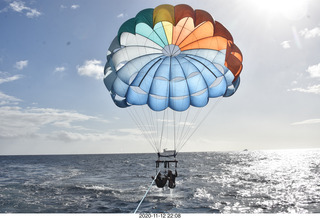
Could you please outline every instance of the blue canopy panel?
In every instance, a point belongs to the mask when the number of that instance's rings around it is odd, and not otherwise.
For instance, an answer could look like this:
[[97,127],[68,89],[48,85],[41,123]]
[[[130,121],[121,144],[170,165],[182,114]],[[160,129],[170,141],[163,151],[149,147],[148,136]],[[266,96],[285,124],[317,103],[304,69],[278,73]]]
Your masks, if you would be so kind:
[[187,55],[192,55],[193,57],[197,57],[205,59],[212,63],[215,67],[217,69],[223,74],[226,79],[228,87],[229,86],[231,85],[234,79],[234,76],[232,72],[224,65],[225,59],[225,54],[226,50],[222,50],[218,51],[216,50],[202,49],[195,49],[191,50],[187,50],[180,53]]
[[194,65],[199,71],[203,77],[205,81],[208,88],[209,93],[209,97],[212,98],[218,97],[224,95],[227,89],[227,82],[224,76],[224,75],[214,64],[207,60],[198,56],[188,55],[184,58],[186,59]]
[[229,86],[224,96],[225,97],[229,97],[233,95],[237,90],[240,84],[240,77],[239,77],[232,83],[233,84]]
[[[174,110],[181,111],[188,109],[191,105],[197,107],[203,107],[208,104],[209,98],[223,96],[231,96],[239,86],[240,78],[233,82],[234,77],[231,71],[224,66],[225,52],[205,49],[190,50],[182,52],[176,56],[167,56],[160,52],[159,45],[155,44],[143,36],[141,36],[123,33],[123,41],[127,46],[120,48],[113,53],[108,55],[108,61],[105,67],[105,83],[116,105],[120,107],[127,107],[131,105],[142,105],[147,104],[152,110],[161,111],[169,107]],[[143,43],[147,43],[151,46],[145,49],[140,46]],[[164,33],[158,32],[157,36]]]
[[159,57],[152,60],[144,66],[141,69],[137,74],[130,85],[130,87],[127,94],[127,102],[133,105],[142,105],[147,104],[148,100],[148,97],[151,85],[152,84],[155,73],[163,61],[164,60],[160,57]]
[[169,81],[171,72],[170,71],[170,58],[168,57],[163,56],[163,61],[153,73],[153,78],[150,80],[152,80],[149,94],[148,104],[150,108],[156,111],[160,111],[166,109],[169,105]]

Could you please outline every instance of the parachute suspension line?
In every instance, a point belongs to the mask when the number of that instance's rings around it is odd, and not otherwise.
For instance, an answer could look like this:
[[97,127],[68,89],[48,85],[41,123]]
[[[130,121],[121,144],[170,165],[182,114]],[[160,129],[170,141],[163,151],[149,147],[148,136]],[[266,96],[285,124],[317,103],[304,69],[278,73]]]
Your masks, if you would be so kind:
[[[196,125],[196,121],[198,121],[198,118],[200,114],[201,116],[201,112],[203,108],[198,108],[190,107],[188,110],[187,115],[186,120],[185,118],[186,126],[185,130],[182,134],[181,132],[181,141],[179,142],[179,146],[177,149],[177,151],[181,150],[182,147],[185,141],[185,139],[188,139],[190,135],[190,132],[192,132],[192,130]],[[187,118],[187,117],[191,117],[189,118]]]
[[[143,111],[141,110],[140,109],[137,113],[137,109],[132,107],[134,114],[139,122],[141,129],[142,133],[149,138],[149,141],[151,145],[154,149],[156,151],[157,151],[156,148],[156,144],[155,139],[150,130],[150,126],[149,125],[144,123],[143,121],[145,121],[144,119],[140,117],[141,112],[140,114],[139,112]],[[142,107],[143,110],[143,106],[138,106],[141,107]],[[145,115],[144,117],[146,117]]]
[[192,134],[192,130],[195,129],[193,128],[197,126],[196,121],[198,121],[198,118],[201,114],[202,116],[203,107],[199,109],[198,107],[199,110],[194,109],[193,111],[194,111],[193,115],[194,114],[189,126],[183,138],[183,139],[187,139],[190,134],[189,135],[190,131]]
[[176,149],[176,113],[173,109],[173,113],[174,127],[174,149],[176,152],[177,147]]
[[[179,140],[179,146],[181,144],[182,140],[182,138],[184,131],[185,130],[189,115],[191,109],[190,108],[187,110],[187,114],[184,119],[185,120],[181,131],[180,133]],[[182,114],[183,113],[179,114],[182,115]]]
[[[200,126],[202,123],[206,118],[209,113],[210,111],[211,113],[211,109],[207,111],[209,112],[208,113],[204,115],[202,115],[202,112],[204,108],[200,108],[198,112],[196,112],[191,123],[192,125],[189,126],[188,131],[184,137],[184,141],[181,145],[181,149],[182,148],[195,132]],[[203,117],[198,124],[196,124],[196,120],[197,122],[200,115],[204,116]]]
[[[192,127],[193,129],[195,125],[196,127],[196,121],[198,121],[198,116],[202,114],[203,107],[201,107],[200,110],[196,110],[200,108],[192,108],[190,109],[190,106],[189,109],[190,110],[192,110],[194,113],[193,118],[191,122],[188,127],[186,132],[182,139],[189,139],[189,137],[188,137],[191,130],[191,136],[192,134]],[[196,87],[198,88],[199,85],[201,80],[199,76]],[[183,144],[181,144],[180,147],[183,147]],[[195,67],[200,71],[198,72],[202,72],[197,68],[199,67]],[[197,59],[196,61],[198,61]]]
[[[155,141],[154,137],[150,134],[149,135],[147,134],[151,132],[145,131],[147,127],[143,126],[143,123],[139,115],[136,111],[136,106],[133,106],[129,107],[129,110],[127,110],[129,115],[134,122],[136,126],[140,129],[141,132],[148,141],[152,146],[156,151],[154,144],[155,146]],[[126,87],[122,86],[123,89],[126,89],[124,88]],[[127,51],[126,52],[127,54]]]
[[165,109],[163,112],[162,127],[160,139],[160,145],[159,149],[161,150],[162,142],[164,127],[164,124],[166,111]]
[[[185,132],[182,132],[181,130],[181,134],[179,138],[179,142],[176,151],[182,150],[181,149],[185,143],[184,144],[184,139],[189,139],[189,137],[188,137],[191,130],[191,136],[192,134],[192,128],[194,127],[195,123],[195,122],[201,113],[201,112],[203,108],[200,108],[200,112],[195,112],[193,116],[191,123],[187,123],[188,120],[187,119],[189,116],[189,112],[191,111],[195,111],[195,110],[191,110],[194,108],[190,106],[188,110],[187,115],[185,118],[185,121],[183,126],[183,130],[184,130],[186,125],[187,125],[187,128]],[[202,82],[201,78],[204,80],[204,78],[202,77],[199,77],[196,83],[196,88],[198,88],[200,84],[201,80]],[[192,62],[188,60],[190,63],[194,65],[199,72],[201,72],[199,68],[192,63]],[[181,63],[179,62],[180,65],[182,70],[183,70]],[[190,58],[192,58],[188,56],[188,55],[186,56]],[[200,61],[196,60],[194,60],[198,62]],[[182,115],[182,111],[180,115],[180,116]],[[181,121],[181,120],[179,122],[179,126]],[[200,64],[204,65],[203,63]],[[179,118],[181,119],[181,117]],[[210,72],[210,69],[209,70]],[[180,129],[180,126],[179,127]]]
[[181,126],[181,121],[182,115],[185,113],[181,112],[178,112],[179,118],[179,120],[177,126],[178,127],[177,134],[177,148],[178,148],[181,142],[180,143],[181,138],[180,140],[181,132],[182,131],[181,128],[182,124]]
[[[148,113],[147,119],[149,119],[148,124],[151,136],[152,134],[154,139],[155,144],[155,148],[157,148],[157,143],[158,145],[157,139],[157,135],[158,137],[156,127],[154,123],[155,119],[153,118],[155,117],[153,111],[151,110],[147,110],[147,115]],[[144,107],[143,110],[144,112]]]
[[134,113],[129,110],[128,111],[128,112],[130,116],[143,135],[154,149],[156,152],[156,149],[153,142],[152,141],[152,136],[148,135],[148,134],[147,130],[146,132],[144,126],[139,123],[139,121],[134,114]]
[[151,144],[152,144],[150,140],[149,136],[147,136],[143,130],[144,130],[143,128],[136,117],[135,117],[134,113],[129,110],[128,109],[128,113],[131,118],[139,129],[144,136],[149,142]]
[[169,140],[168,135],[169,137],[169,127],[168,129],[169,123],[169,110],[167,110],[166,117],[165,125],[166,129],[165,127],[166,133],[166,141],[165,145],[167,145]]
[[[156,152],[158,152],[158,131],[156,129],[156,125],[154,124],[155,122],[156,112],[152,112],[154,111],[147,109],[148,110],[144,109],[148,107],[146,106],[145,108],[143,105],[142,109],[145,119],[144,119],[147,123],[147,125],[149,129],[150,134],[152,135],[154,140],[154,144]],[[148,111],[146,112],[144,111]]]
[[[145,106],[141,106],[142,115],[141,115],[142,117],[141,121],[144,121],[142,120],[143,118],[145,122],[146,120],[146,122],[145,126],[150,135],[154,138],[154,135],[152,131],[152,125],[150,124],[151,122],[149,121],[153,120],[149,117],[151,116],[147,116],[148,111],[146,114],[144,107]],[[155,140],[154,143],[156,144]]]
[[197,130],[200,126],[205,120],[210,113],[218,104],[222,99],[222,96],[221,96],[217,98],[217,100],[206,114],[202,119],[198,125],[196,127],[191,134],[186,140],[183,144],[180,149],[181,150],[182,148],[187,142],[191,137]]
[[[143,110],[138,110],[140,111],[136,113],[139,115],[139,112],[143,111],[142,112],[142,118],[139,116],[138,116],[141,122],[141,123],[145,129],[144,129],[145,131],[150,137],[152,141],[152,145],[155,151],[157,151],[156,148],[157,142],[156,144],[156,139],[154,135],[154,133],[152,129],[154,127],[150,124],[150,120],[152,120],[152,117],[151,119],[149,115],[148,117],[144,109],[144,106],[141,106],[141,109]],[[144,121],[146,122],[143,122]]]
[[147,190],[145,194],[138,205],[134,212],[135,215],[137,211],[147,195],[151,188],[159,173],[160,173],[160,169],[154,178],[152,182]]

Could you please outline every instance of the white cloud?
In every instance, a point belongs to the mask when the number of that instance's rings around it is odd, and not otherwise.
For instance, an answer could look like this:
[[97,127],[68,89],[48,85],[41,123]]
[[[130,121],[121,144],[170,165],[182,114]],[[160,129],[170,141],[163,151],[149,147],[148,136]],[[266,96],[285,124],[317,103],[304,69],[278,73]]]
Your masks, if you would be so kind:
[[310,30],[308,28],[302,29],[304,30],[299,31],[300,35],[304,37],[306,39],[314,38],[318,36],[319,38],[320,34],[320,28],[318,27],[316,27]]
[[41,15],[41,13],[35,9],[30,9],[26,14],[26,16],[30,18],[37,17]]
[[64,72],[65,71],[65,67],[61,66],[63,67],[56,67],[54,71],[55,72]]
[[55,132],[47,137],[49,138],[49,139],[62,141],[66,142],[83,141],[102,141],[123,140],[123,136],[125,135],[127,139],[132,139],[137,141],[141,141],[142,139],[141,133],[139,130],[135,129],[120,129],[116,130],[110,130],[107,132],[97,133],[99,132],[90,133],[86,132],[86,133],[75,132],[69,131],[61,131]]
[[306,120],[299,122],[292,123],[291,125],[301,125],[316,124],[320,124],[320,119],[308,119],[310,120]]
[[125,14],[121,13],[117,15],[117,18],[123,18],[125,16],[123,15]]
[[7,95],[0,91],[0,107],[1,105],[16,104],[21,101],[21,100],[15,97]]
[[306,88],[296,88],[290,89],[287,91],[296,91],[306,93],[320,94],[320,84],[318,85],[309,86]]
[[47,127],[56,128],[66,128],[76,130],[89,130],[81,126],[74,125],[74,123],[87,121],[92,120],[102,121],[95,117],[82,114],[72,111],[48,108],[38,108],[34,107],[30,108],[25,108],[10,106],[2,106],[0,109],[0,138],[11,138],[24,137],[35,136],[39,135],[40,131]]
[[291,85],[297,85],[299,83],[297,81],[293,81],[292,80]]
[[75,10],[76,9],[77,9],[81,6],[79,5],[71,5],[71,7],[70,8]]
[[69,9],[69,8],[73,10],[75,10],[79,8],[80,6],[81,5],[74,4],[70,6],[62,5],[60,5],[60,8],[63,9]]
[[1,72],[0,70],[0,84],[5,83],[11,82],[22,78],[23,77],[22,75],[18,75],[8,76],[8,73],[4,72]]
[[25,9],[28,8],[24,6],[24,2],[21,2],[15,1],[11,3],[10,4],[11,9],[17,12],[23,12],[21,11]]
[[9,4],[9,8],[10,8],[14,11],[21,13],[25,12],[25,15],[30,18],[37,17],[43,14],[36,9],[35,9],[25,6],[25,2],[21,1],[14,1]]
[[320,63],[318,64],[307,67],[309,68],[306,70],[310,75],[311,78],[319,78],[320,80]]
[[287,49],[291,48],[290,41],[283,41],[280,45],[285,49]]
[[115,137],[106,133],[81,133],[66,131],[58,131],[60,132],[56,132],[51,135],[48,136],[49,139],[62,141],[66,142],[81,141],[96,141],[107,140],[111,140]]
[[[5,105],[12,104],[16,104],[21,101],[20,99],[12,96],[10,96],[0,91],[0,106]],[[23,77],[24,76],[20,75],[8,76],[10,75],[6,72],[1,72],[0,70],[0,84],[11,82],[19,79]]]
[[22,60],[17,62],[16,62],[14,67],[18,69],[18,70],[22,70],[24,68],[28,66],[28,60]]
[[93,77],[97,79],[102,79],[103,77],[104,66],[103,66],[101,61],[99,60],[95,60],[95,59],[93,60],[86,60],[83,65],[79,66],[77,66],[77,70],[79,75],[84,76]]

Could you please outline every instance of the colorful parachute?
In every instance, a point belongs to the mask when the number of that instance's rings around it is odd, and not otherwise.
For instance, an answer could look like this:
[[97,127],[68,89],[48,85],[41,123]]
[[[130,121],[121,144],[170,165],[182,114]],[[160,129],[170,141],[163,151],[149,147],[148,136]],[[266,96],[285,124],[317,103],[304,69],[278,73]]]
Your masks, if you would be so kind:
[[210,14],[202,10],[193,10],[189,5],[161,5],[153,9],[145,9],[138,13],[135,18],[130,19],[121,26],[117,36],[110,46],[106,65],[104,82],[110,92],[116,105],[120,107],[126,107],[132,105],[141,105],[148,104],[152,110],[161,111],[169,107],[174,110],[181,111],[188,109],[190,105],[197,107],[202,107],[206,105],[209,99],[221,96],[229,97],[237,90],[240,80],[239,76],[242,69],[242,53],[233,42],[232,36],[224,26],[213,19]]
[[115,104],[119,107],[123,108],[135,105],[146,105],[154,111],[162,111],[170,107],[173,111],[184,112],[192,106],[197,108],[207,106],[209,98],[228,97],[235,93],[240,83],[240,73],[242,69],[242,53],[235,44],[229,31],[220,23],[214,20],[208,12],[201,10],[193,10],[190,6],[182,4],[174,6],[170,5],[161,5],[153,9],[146,9],[139,12],[135,18],[130,19],[123,23],[109,48],[105,70],[104,82]]

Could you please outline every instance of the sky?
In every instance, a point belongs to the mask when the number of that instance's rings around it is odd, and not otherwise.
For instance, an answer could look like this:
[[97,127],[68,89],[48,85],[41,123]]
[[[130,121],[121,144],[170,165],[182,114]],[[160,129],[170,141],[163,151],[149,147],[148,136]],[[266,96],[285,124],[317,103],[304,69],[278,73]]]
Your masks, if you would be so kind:
[[103,72],[108,48],[122,23],[133,17],[142,9],[155,7],[161,4],[187,4],[196,9],[204,9],[232,33],[235,44],[241,49],[244,59],[240,87],[232,97],[222,99],[218,105],[184,147],[182,151],[219,151],[242,150],[246,148],[250,150],[320,148],[320,8],[319,0],[199,0],[195,1],[129,0],[29,0],[0,0],[0,155],[61,154],[132,153],[142,153],[153,152],[153,149],[141,134],[126,111],[115,106],[103,82]]

